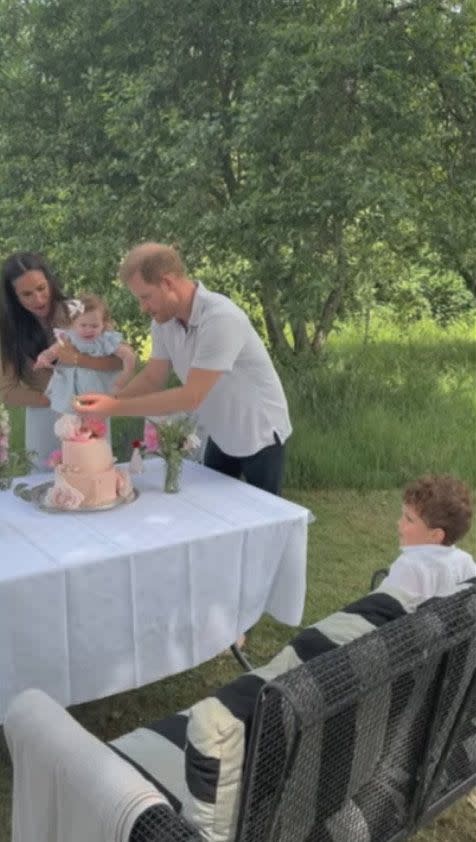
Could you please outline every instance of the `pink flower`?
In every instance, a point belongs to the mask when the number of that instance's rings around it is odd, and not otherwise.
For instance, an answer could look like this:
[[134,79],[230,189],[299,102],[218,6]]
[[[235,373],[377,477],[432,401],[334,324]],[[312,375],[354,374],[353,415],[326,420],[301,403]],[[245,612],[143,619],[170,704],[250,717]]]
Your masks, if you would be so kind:
[[160,445],[160,441],[155,425],[146,420],[144,428],[144,443],[145,447],[148,452],[154,452],[158,450]]
[[46,461],[46,466],[50,468],[54,468],[62,462],[62,453],[60,449],[58,449],[51,452]]
[[105,437],[107,429],[106,424],[103,420],[95,417],[87,416],[83,419],[82,430],[88,431],[93,437],[97,438],[101,438]]
[[78,432],[72,435],[69,439],[70,441],[79,442],[83,442],[88,441],[92,438],[90,430],[79,430]]

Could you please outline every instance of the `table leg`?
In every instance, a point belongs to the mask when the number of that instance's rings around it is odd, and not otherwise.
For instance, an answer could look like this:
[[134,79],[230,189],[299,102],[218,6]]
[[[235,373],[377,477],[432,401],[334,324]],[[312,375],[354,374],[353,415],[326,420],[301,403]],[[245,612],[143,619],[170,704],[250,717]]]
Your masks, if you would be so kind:
[[234,642],[230,647],[232,653],[240,665],[247,671],[252,671],[253,667],[246,657]]

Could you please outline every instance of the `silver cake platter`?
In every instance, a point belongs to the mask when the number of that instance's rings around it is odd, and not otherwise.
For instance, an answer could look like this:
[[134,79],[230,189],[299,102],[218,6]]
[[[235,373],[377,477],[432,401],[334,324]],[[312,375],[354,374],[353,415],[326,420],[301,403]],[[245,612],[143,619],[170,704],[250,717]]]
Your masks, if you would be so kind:
[[46,505],[44,500],[49,489],[53,486],[53,482],[49,481],[36,486],[31,487],[27,483],[21,482],[16,484],[13,489],[14,495],[25,501],[34,505],[42,511],[49,513],[59,513],[63,514],[68,513],[90,513],[115,509],[121,506],[134,502],[139,496],[139,491],[134,487],[127,497],[119,497],[114,501],[101,506],[91,507],[82,507],[74,509],[63,509]]

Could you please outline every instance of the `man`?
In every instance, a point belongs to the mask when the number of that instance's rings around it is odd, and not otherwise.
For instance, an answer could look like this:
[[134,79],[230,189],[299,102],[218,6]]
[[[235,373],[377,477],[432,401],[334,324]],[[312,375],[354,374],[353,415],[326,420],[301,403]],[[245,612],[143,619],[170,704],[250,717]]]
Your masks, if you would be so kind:
[[[82,395],[76,411],[84,414],[93,413],[105,416],[157,416],[180,412],[195,412],[209,435],[204,456],[205,465],[235,478],[242,476],[251,484],[277,494],[281,491],[284,463],[284,445],[292,430],[284,391],[265,346],[244,312],[227,297],[210,291],[187,276],[181,258],[175,249],[158,243],[144,243],[131,250],[120,267],[120,277],[140,303],[141,309],[152,316],[152,354],[145,367],[116,397],[92,394]],[[176,388],[164,389],[171,367],[183,385]]]

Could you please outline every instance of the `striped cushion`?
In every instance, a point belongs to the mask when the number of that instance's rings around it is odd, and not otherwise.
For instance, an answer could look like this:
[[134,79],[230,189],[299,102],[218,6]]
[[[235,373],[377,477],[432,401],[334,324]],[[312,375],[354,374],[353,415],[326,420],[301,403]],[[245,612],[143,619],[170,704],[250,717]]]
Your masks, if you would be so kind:
[[175,811],[180,813],[186,790],[185,779],[185,750],[186,730],[188,717],[185,711],[137,729],[111,742],[110,746],[118,754],[137,768],[147,780],[151,781],[168,800]]
[[190,708],[187,730],[187,754],[186,763],[187,789],[183,804],[183,813],[193,823],[197,824],[206,842],[229,842],[234,839],[240,802],[242,774],[253,715],[258,694],[265,683],[309,660],[372,631],[382,625],[415,610],[419,601],[400,590],[387,588],[379,589],[302,631],[277,655],[266,665],[240,677]]

